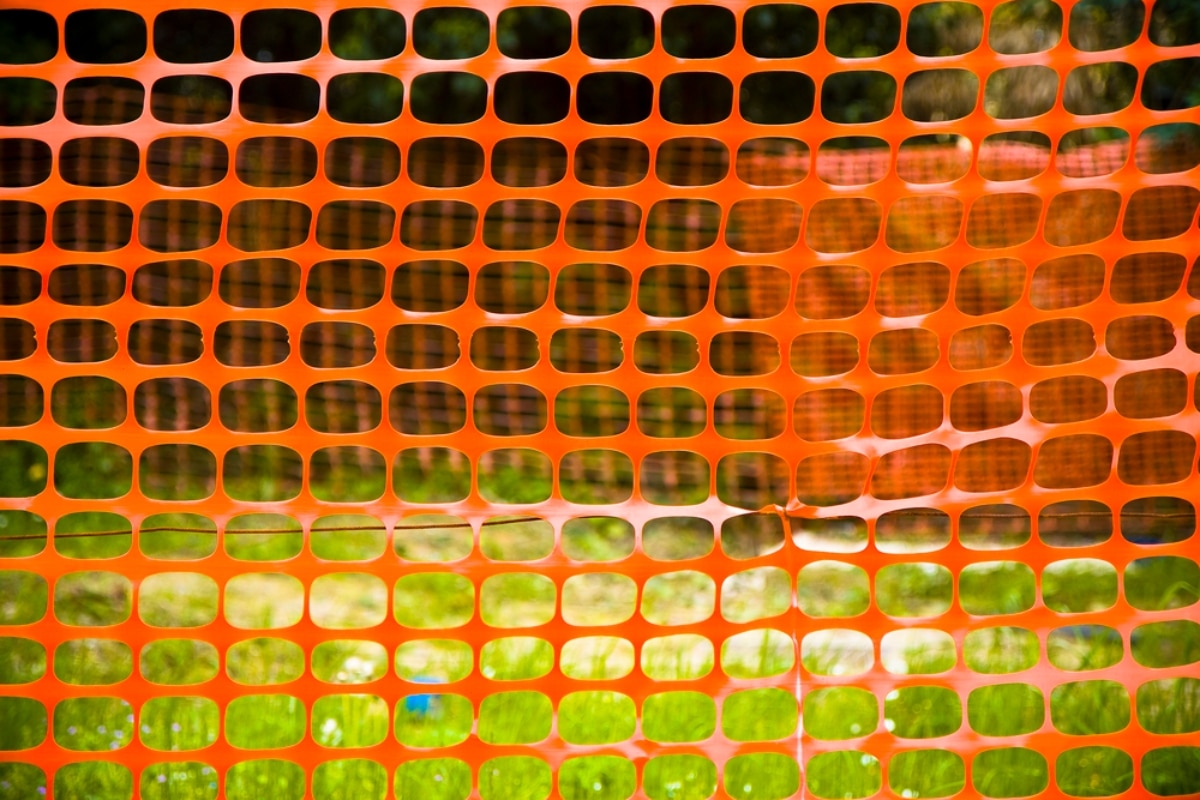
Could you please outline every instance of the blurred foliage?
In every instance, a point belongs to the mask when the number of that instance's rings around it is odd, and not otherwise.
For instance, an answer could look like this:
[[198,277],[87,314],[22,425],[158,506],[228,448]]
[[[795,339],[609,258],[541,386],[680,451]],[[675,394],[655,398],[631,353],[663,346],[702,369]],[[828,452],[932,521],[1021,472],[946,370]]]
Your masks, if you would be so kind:
[[611,5],[590,8],[583,11],[580,18],[579,43],[584,53],[594,58],[617,59],[635,58],[646,54],[652,49],[655,37],[653,16],[646,10],[638,8]]
[[974,4],[965,2],[932,2],[917,6],[909,16],[906,43],[909,50],[918,55],[933,57],[948,56],[970,52],[981,44],[984,18],[982,10]]
[[1156,0],[1153,7],[1149,31],[1150,38],[1153,43],[1162,46],[1180,46],[1200,42],[1200,5],[1192,0]]
[[884,55],[896,49],[900,38],[901,16],[898,10],[882,3],[853,3],[837,6],[826,15],[825,45],[831,54],[843,58],[869,58]]
[[407,29],[405,17],[395,11],[379,8],[344,9],[334,13],[329,22],[329,39],[331,51],[339,58],[350,60],[368,60],[390,58],[403,51],[407,40]]
[[560,9],[541,6],[507,8],[499,14],[496,27],[497,48],[507,57],[519,59],[540,59],[556,57],[566,52],[572,40],[571,22],[567,13]]
[[760,58],[800,57],[816,49],[819,36],[819,22],[817,12],[803,5],[779,3],[753,6],[746,11],[743,20],[743,45],[750,54]]
[[58,28],[54,18],[45,12],[25,9],[9,9],[0,13],[0,63],[11,64],[26,64],[39,63],[49,60],[55,54],[58,44]]
[[[547,59],[564,54],[575,35],[586,55],[604,59],[633,59],[648,53],[656,37],[653,17],[641,8],[605,6],[585,10],[575,31],[565,11],[547,7],[512,7],[499,13],[494,30],[483,11],[461,8],[427,8],[409,19],[389,9],[361,8],[339,10],[329,19],[328,44],[335,56],[352,61],[394,58],[410,44],[423,58],[452,61],[476,57],[488,50],[493,33],[500,53],[513,59]],[[1069,20],[1053,0],[1008,0],[992,10],[988,45],[1001,54],[1041,52],[1055,45],[1066,32],[1073,47],[1094,51],[1123,47],[1138,38],[1147,12],[1141,0],[1084,0],[1072,7]],[[329,98],[338,118],[368,123],[386,121],[407,91],[409,107],[418,118],[445,125],[478,119],[488,101],[486,85],[473,74],[452,70],[425,73],[404,87],[330,85]],[[876,58],[900,47],[901,13],[885,3],[849,3],[834,8],[824,18],[824,46],[843,59]],[[904,45],[919,56],[941,57],[970,52],[981,45],[984,14],[972,3],[948,0],[921,4],[909,15]],[[816,12],[800,4],[762,4],[746,11],[742,23],[744,48],[758,58],[799,57],[816,48],[822,25]],[[671,8],[662,16],[659,32],[664,50],[678,58],[701,59],[722,56],[734,47],[735,21],[732,12],[711,5]],[[246,20],[243,45],[256,48],[250,56],[268,62],[308,57],[320,41],[315,17],[290,10],[265,10]],[[897,87],[885,76],[860,73],[834,76],[821,87],[823,114],[851,124],[885,117],[893,111]],[[1052,105],[1057,86],[1052,74],[1000,70],[988,79],[987,113],[1004,119],[1036,116]],[[1117,61],[1089,66],[1066,86],[1068,108],[1088,115],[1122,107],[1132,100],[1138,74],[1127,65]],[[39,12],[16,10],[0,13],[0,62],[39,63],[51,57],[60,45],[52,18]],[[1200,103],[1200,58],[1182,58],[1156,63],[1146,73],[1141,100],[1154,110],[1190,108]],[[740,113],[753,121],[786,124],[809,116],[810,99],[783,96],[812,90],[761,74],[740,90]],[[948,74],[906,85],[905,110],[921,120],[956,119],[972,109],[975,92]],[[1149,36],[1156,45],[1177,46],[1200,42],[1200,7],[1189,0],[1165,0],[1154,5]],[[84,49],[99,62],[145,38],[140,16],[107,12],[89,19],[91,38]],[[4,116],[29,123],[42,119],[48,100],[39,81],[6,80],[0,100]],[[165,47],[185,32],[188,42],[229,37],[227,17],[217,14],[188,15],[186,31],[155,27],[155,41]],[[595,108],[622,108],[630,103],[624,82],[604,79],[587,85],[588,119],[606,120]],[[704,92],[688,92],[687,108],[671,111],[672,119],[714,118],[730,105],[724,97],[714,105],[710,86]],[[539,115],[536,108],[525,117],[559,116],[559,109]],[[555,103],[550,92],[536,93]]]
[[426,58],[444,60],[470,58],[480,55],[487,49],[490,39],[489,20],[482,11],[463,8],[430,8],[421,10],[415,15],[413,26],[413,45],[418,54]]
[[692,5],[666,9],[661,20],[661,37],[664,50],[669,54],[678,58],[698,59],[719,57],[731,51],[735,43],[736,24],[733,11],[714,5]]
[[1008,54],[1039,52],[1054,46],[1060,40],[1063,20],[1062,8],[1052,0],[1010,0],[996,7],[992,15],[989,44],[996,52]]
[[1073,47],[1088,51],[1098,51],[1123,47],[1133,42],[1141,34],[1145,16],[1145,6],[1142,0],[1082,0],[1071,9],[1069,20],[1068,39]]

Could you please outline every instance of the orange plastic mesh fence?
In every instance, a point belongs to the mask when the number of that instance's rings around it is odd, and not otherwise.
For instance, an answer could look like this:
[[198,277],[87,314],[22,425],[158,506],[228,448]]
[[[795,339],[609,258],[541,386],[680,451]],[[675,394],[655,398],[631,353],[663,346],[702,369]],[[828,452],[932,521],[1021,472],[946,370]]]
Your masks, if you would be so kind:
[[1195,528],[1200,205],[1200,7],[1190,0],[1125,0],[676,5],[308,2],[285,4],[140,0],[127,10],[70,0],[17,0],[0,11],[0,681],[0,798],[514,798],[622,799],[1200,794],[1200,635]]

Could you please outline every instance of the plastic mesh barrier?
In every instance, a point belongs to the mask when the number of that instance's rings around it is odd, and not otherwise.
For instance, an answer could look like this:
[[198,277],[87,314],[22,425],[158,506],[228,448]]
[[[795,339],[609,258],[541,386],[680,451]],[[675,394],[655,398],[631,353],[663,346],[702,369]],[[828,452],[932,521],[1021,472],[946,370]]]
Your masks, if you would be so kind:
[[0,798],[367,798],[615,800],[705,798],[1200,795],[1200,567],[1195,556],[1199,321],[1200,7],[1190,0],[689,5],[324,3],[206,8],[144,0],[124,9],[24,0],[0,9],[0,733]]

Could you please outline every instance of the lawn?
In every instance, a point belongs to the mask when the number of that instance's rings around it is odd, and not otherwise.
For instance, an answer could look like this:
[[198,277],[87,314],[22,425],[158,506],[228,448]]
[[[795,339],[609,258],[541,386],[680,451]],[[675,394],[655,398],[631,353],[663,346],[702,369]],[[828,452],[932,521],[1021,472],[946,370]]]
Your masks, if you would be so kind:
[[[1040,753],[1014,744],[976,752],[969,781],[962,756],[921,742],[968,729],[983,736],[1018,737],[1049,727],[1071,737],[1116,732],[1182,733],[1200,731],[1200,680],[1179,678],[1143,682],[1132,698],[1121,683],[1087,676],[1130,655],[1144,667],[1183,664],[1200,658],[1200,636],[1194,623],[1180,621],[1143,625],[1128,643],[1107,626],[1065,624],[1050,635],[1046,653],[1024,628],[999,626],[973,631],[959,653],[948,635],[933,629],[901,628],[879,642],[879,658],[891,674],[939,674],[961,661],[979,675],[979,686],[962,695],[942,685],[908,686],[880,696],[853,686],[802,688],[801,697],[773,688],[739,689],[720,700],[680,686],[719,667],[734,680],[780,675],[794,668],[797,648],[789,632],[765,627],[734,635],[717,652],[703,635],[677,634],[650,640],[638,653],[619,636],[580,637],[559,652],[536,636],[498,636],[476,652],[453,638],[415,638],[394,649],[354,636],[321,644],[310,654],[279,636],[305,612],[304,587],[269,566],[297,554],[305,541],[294,521],[275,513],[235,519],[224,545],[248,570],[223,586],[227,610],[237,625],[261,630],[222,654],[198,639],[162,639],[135,654],[122,642],[100,638],[73,639],[54,652],[53,676],[66,683],[115,686],[137,669],[152,682],[194,687],[195,696],[154,698],[137,710],[117,697],[75,698],[47,711],[31,698],[48,668],[47,652],[32,639],[11,637],[0,643],[0,681],[11,687],[0,703],[0,749],[19,750],[50,736],[68,750],[116,751],[138,736],[146,746],[181,756],[134,776],[115,762],[68,763],[55,775],[56,797],[83,800],[214,798],[222,779],[202,755],[221,736],[239,748],[286,748],[309,734],[334,757],[308,774],[286,759],[242,762],[222,778],[227,798],[300,798],[308,785],[317,798],[464,798],[474,782],[485,798],[539,800],[556,790],[568,800],[616,800],[630,796],[639,779],[632,763],[612,755],[586,755],[586,748],[642,738],[659,743],[701,744],[717,733],[738,743],[806,737],[845,748],[812,756],[803,775],[794,759],[771,753],[746,754],[718,766],[700,754],[659,755],[644,763],[640,784],[652,798],[705,798],[720,784],[734,797],[756,800],[791,796],[803,783],[816,798],[867,797],[882,787],[881,763],[855,741],[882,728],[904,745],[886,773],[890,789],[904,797],[940,797],[968,791],[995,797],[1036,795],[1050,783],[1050,765]],[[413,633],[462,625],[477,612],[490,623],[536,627],[560,611],[576,625],[618,624],[637,614],[664,626],[703,620],[717,612],[734,622],[776,618],[796,603],[817,629],[800,640],[801,677],[865,672],[876,657],[872,641],[846,627],[872,603],[898,618],[937,616],[957,601],[974,614],[1008,614],[1032,607],[1038,589],[1029,567],[1008,560],[969,567],[956,579],[934,562],[886,566],[872,581],[850,558],[811,561],[794,575],[770,566],[743,570],[718,587],[693,560],[712,550],[715,533],[685,519],[657,524],[646,536],[664,570],[639,587],[618,571],[575,575],[560,589],[535,571],[498,575],[478,587],[453,571],[414,573],[387,587],[363,565],[323,576],[308,589],[308,611],[320,625],[353,631],[385,623],[388,611]],[[53,613],[72,624],[102,627],[137,613],[148,625],[202,626],[217,614],[218,584],[197,572],[169,573],[142,582],[135,610],[129,581],[90,560],[88,570],[60,580],[54,590]],[[1082,740],[1052,765],[1060,790],[1085,797],[1121,793],[1133,785],[1133,762],[1123,751]],[[1185,558],[1135,561],[1125,573],[1125,593],[1136,607],[1157,610],[1189,606],[1197,597],[1196,565]],[[1078,559],[1051,564],[1041,578],[1043,602],[1070,612],[1110,606],[1118,589],[1106,563]],[[388,537],[371,517],[342,513],[314,524],[308,547],[330,561],[360,562],[384,556]],[[474,539],[450,516],[430,514],[410,519],[393,545],[397,556],[412,560],[454,562],[470,553]],[[72,558],[115,558],[135,545],[120,516],[98,513],[60,519],[53,545]],[[553,775],[543,760],[501,755],[472,772],[461,760],[437,757],[437,749],[475,737],[487,744],[536,744],[548,738],[554,723],[563,742],[583,748]],[[202,517],[175,514],[149,520],[137,545],[160,559],[203,558],[215,545]],[[500,517],[481,528],[479,546],[492,559],[541,559],[553,548],[553,529],[537,519]],[[557,669],[570,678],[620,680],[638,663],[650,680],[679,682],[637,704],[615,684],[551,699],[535,689],[506,691],[502,680],[537,680]],[[615,518],[578,519],[563,532],[563,548],[584,560],[620,559],[633,547],[632,529]],[[1155,749],[1142,765],[1142,785],[1159,795],[1200,789],[1200,750],[1183,746]],[[51,604],[39,579],[11,559],[0,578],[4,623],[33,622]],[[36,767],[0,764],[0,800],[35,797],[45,778]],[[388,770],[369,758],[336,758],[340,748],[374,747],[391,736],[421,757]],[[223,667],[235,681],[271,692],[240,697],[223,710],[203,696],[203,684]],[[285,690],[305,669],[342,690],[361,685],[362,693],[331,693],[307,709]],[[452,687],[476,668],[498,688],[476,708]],[[1019,676],[1044,657],[1064,674],[1048,697]],[[370,684],[391,669],[414,686],[412,694],[393,700],[370,694]],[[27,514],[3,512],[9,535],[46,534]],[[32,555],[47,543],[36,536],[4,544],[12,558]]]

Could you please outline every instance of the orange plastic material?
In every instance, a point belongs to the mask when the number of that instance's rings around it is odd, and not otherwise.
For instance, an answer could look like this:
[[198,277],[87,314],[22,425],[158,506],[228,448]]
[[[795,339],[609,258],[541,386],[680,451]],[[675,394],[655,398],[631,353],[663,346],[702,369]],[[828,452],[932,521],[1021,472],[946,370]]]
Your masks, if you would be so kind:
[[[0,566],[44,578],[50,598],[67,575],[98,569],[130,579],[133,611],[124,622],[90,629],[46,615],[0,626],[0,636],[34,639],[52,653],[64,641],[98,637],[127,643],[135,655],[155,640],[193,637],[216,647],[223,669],[200,686],[156,685],[138,671],[116,685],[70,686],[53,673],[2,692],[54,706],[75,697],[121,697],[139,714],[155,697],[204,696],[223,710],[239,697],[286,693],[311,712],[319,699],[350,692],[382,697],[394,717],[409,697],[430,691],[390,670],[373,682],[348,687],[321,681],[311,668],[286,685],[241,685],[223,667],[230,647],[254,636],[283,636],[310,655],[322,641],[366,638],[395,651],[412,639],[453,639],[471,646],[476,668],[444,689],[480,704],[501,691],[542,691],[557,710],[568,693],[619,691],[637,705],[659,691],[698,691],[722,703],[744,689],[781,688],[800,702],[825,687],[866,688],[879,703],[906,686],[946,687],[961,699],[964,724],[932,739],[902,738],[883,724],[847,740],[818,740],[798,724],[771,741],[741,741],[722,725],[701,742],[668,743],[637,732],[616,744],[570,744],[557,727],[540,743],[487,744],[477,734],[443,748],[407,747],[391,732],[376,746],[338,750],[313,740],[275,749],[239,750],[227,736],[194,753],[163,754],[136,737],[116,752],[71,752],[54,738],[0,756],[45,769],[50,795],[62,765],[101,758],[141,771],[169,759],[204,761],[221,775],[251,759],[288,759],[308,773],[333,758],[370,758],[392,775],[414,759],[457,758],[469,765],[477,798],[485,761],[529,755],[555,770],[578,755],[613,755],[637,765],[637,796],[670,797],[671,787],[644,785],[653,758],[692,754],[717,765],[716,797],[747,796],[722,779],[733,757],[775,752],[801,767],[794,796],[821,796],[806,777],[813,758],[844,750],[878,761],[881,797],[901,797],[888,774],[895,757],[915,749],[950,750],[965,762],[964,796],[975,796],[979,755],[998,747],[1030,747],[1049,763],[1047,797],[1058,794],[1057,757],[1080,746],[1115,747],[1131,756],[1135,796],[1148,753],[1195,745],[1195,733],[1144,730],[1137,717],[1118,732],[1068,735],[1050,719],[1021,736],[984,735],[966,723],[969,694],[979,687],[1019,681],[1043,693],[1078,679],[1116,681],[1132,699],[1146,682],[1197,675],[1196,598],[1140,609],[1126,594],[1085,609],[1046,600],[1045,572],[1064,559],[1098,559],[1118,572],[1146,556],[1194,557],[1200,285],[1196,158],[1156,146],[1156,126],[1194,123],[1196,108],[1145,101],[1154,64],[1200,56],[1200,43],[1152,42],[1150,6],[1137,39],[1108,50],[1079,50],[1067,36],[1072,3],[1039,52],[998,53],[989,37],[998,3],[983,0],[981,43],[953,56],[916,55],[905,46],[863,60],[832,55],[823,36],[834,3],[814,3],[823,35],[811,53],[772,60],[748,53],[741,33],[751,2],[724,2],[740,32],[727,54],[697,60],[667,53],[661,32],[672,3],[645,2],[657,32],[650,52],[627,60],[588,56],[574,34],[564,55],[526,61],[502,55],[495,31],[504,3],[475,2],[492,29],[482,55],[446,62],[420,56],[411,42],[417,3],[397,2],[410,36],[399,56],[366,62],[340,59],[329,48],[330,15],[365,2],[293,2],[318,16],[325,36],[316,55],[284,63],[256,62],[240,48],[212,63],[174,63],[154,47],[157,14],[197,4],[144,0],[130,5],[150,31],[146,54],[123,63],[76,63],[61,42],[67,16],[94,5],[80,0],[22,0],[54,16],[61,44],[49,61],[0,65],[0,77],[45,80],[57,90],[53,116],[21,125],[0,119],[0,139],[45,142],[55,167],[35,181],[10,176],[0,195],[0,263],[37,272],[42,290],[22,296],[17,271],[6,272],[2,371],[42,387],[5,397],[3,440],[34,443],[48,454],[39,489],[0,500],[55,524],[73,511],[114,511],[133,525],[170,510],[200,514],[216,522],[216,552],[192,563],[163,561],[137,545],[115,560],[70,559],[54,544]],[[414,573],[456,573],[472,583],[477,608],[459,628],[425,631],[387,618],[361,631],[324,628],[309,614],[281,631],[238,628],[223,613],[197,629],[154,627],[137,613],[140,587],[155,574],[198,572],[224,587],[237,576],[267,571],[295,577],[307,591],[325,575],[365,572],[391,587]],[[225,528],[240,513],[285,513],[310,532],[316,518],[340,512],[373,515],[398,542],[416,513],[454,514],[474,527],[474,548],[452,564],[404,560],[392,549],[361,564],[321,560],[308,545],[290,561],[253,563],[228,554]],[[680,624],[652,613],[590,627],[564,619],[564,584],[573,576],[613,572],[646,583],[687,570],[710,578],[718,599]],[[726,78],[735,95],[770,70],[807,75],[815,89],[812,113],[780,125],[746,120],[737,109],[693,125],[661,97],[689,108]],[[132,489],[111,500],[60,496],[54,478],[76,442],[115,443],[131,458]],[[558,599],[553,619],[510,630],[489,622],[477,606],[485,580],[513,572],[548,577]],[[477,119],[459,125],[421,121],[409,106],[417,80],[445,70],[483,78],[488,98]],[[864,569],[875,602],[845,619],[806,612],[798,575],[817,561]],[[331,84],[350,72],[389,75],[403,83],[406,104],[397,118],[366,125],[330,114]],[[51,389],[78,376],[104,376],[124,388],[119,425],[96,430],[59,424]],[[526,564],[489,559],[479,545],[483,522],[507,513],[547,519],[556,532],[553,552]],[[294,496],[264,502],[230,496],[245,449],[264,445],[303,466]],[[1133,98],[1101,114],[1072,113],[1063,97],[1074,71],[1116,61],[1138,72]],[[954,601],[932,612],[881,607],[876,594],[892,567],[909,564],[953,575]],[[638,532],[634,552],[612,562],[572,559],[564,549],[563,524],[590,515],[624,519]],[[483,646],[513,634],[550,642],[556,666],[542,678],[499,683],[478,668]],[[863,71],[895,79],[893,108],[878,121],[848,122],[821,100],[825,85]],[[706,518],[724,536],[709,554],[673,563],[642,547],[646,523],[670,515]],[[1100,625],[1120,633],[1124,656],[1092,672],[1068,672],[1047,656],[1055,630]],[[301,399],[294,424],[240,428],[231,386],[246,379],[281,381]],[[648,640],[693,633],[712,644],[715,665],[692,680],[656,680],[643,670]],[[584,636],[619,637],[639,656],[629,674],[596,681],[563,674],[562,648]],[[997,562],[1030,569],[1041,588],[1029,607],[973,608],[959,576],[988,573]],[[1011,676],[968,663],[963,642],[997,626],[1033,632],[1040,656]],[[379,390],[382,421],[313,425],[314,385],[351,380]],[[489,501],[479,482],[488,469],[525,458],[554,469],[551,498],[517,505]],[[966,114],[945,120],[904,105],[913,84],[928,70],[961,70],[976,78]],[[957,654],[950,669],[909,675],[881,650],[887,635],[915,628],[949,634]],[[60,303],[47,287],[55,268],[87,262],[115,266],[126,279],[106,305]],[[655,87],[646,118],[619,125],[586,121],[579,106],[590,78],[624,72],[618,96],[636,113],[638,75]],[[731,636],[772,629],[793,643],[790,668],[746,678],[720,656]],[[401,450],[432,471],[470,463],[470,494],[452,503],[421,502],[397,476]],[[365,187],[330,148],[349,137],[379,137],[399,147],[398,177]],[[503,119],[493,101],[507,77],[529,73],[562,76],[572,98],[558,120],[508,97]],[[743,615],[727,607],[736,574],[779,567],[791,583],[791,606]],[[127,178],[67,179],[82,137],[115,137],[137,148]],[[1004,70],[1044,70],[1055,87],[1049,107],[1008,119],[992,106]],[[314,474],[355,461],[388,475],[379,498],[346,503],[315,497]],[[592,435],[564,430],[576,387],[603,387],[628,400],[628,417]],[[208,391],[209,412],[192,425],[183,399],[158,421],[136,400],[140,385],[160,378],[188,378]],[[860,669],[813,670],[800,648],[824,630],[866,634],[872,645]],[[316,264],[358,258],[384,265],[387,290],[363,306],[329,299],[368,278],[328,271],[314,293]],[[485,265],[531,261],[548,268],[548,285],[504,289],[508,266],[488,278],[513,296],[483,307]],[[673,387],[698,394],[699,424],[658,432],[652,421],[683,401],[646,393]],[[226,112],[208,95],[160,82],[179,75],[220,77],[230,88]],[[223,143],[228,165],[193,141],[193,180],[164,139],[194,136]],[[567,283],[575,264],[616,264],[614,306],[599,283]],[[470,280],[462,302],[437,311],[434,289],[454,277],[446,262],[465,264]],[[1178,624],[1178,652],[1145,654],[1135,642],[1161,623]],[[1071,149],[1065,136],[1095,125],[1128,135]],[[129,78],[98,100],[68,83],[88,78]],[[262,3],[212,2],[243,36],[242,18]],[[277,73],[315,81],[252,91],[254,78]],[[1170,517],[1170,535],[1137,534],[1139,518]],[[170,499],[192,469],[201,472],[199,497]],[[650,289],[653,268],[683,263],[674,282]],[[1111,536],[1074,537],[1093,516],[1107,520]],[[560,2],[575,32],[592,2]],[[425,283],[396,267],[441,260]],[[145,265],[172,261],[155,296]],[[734,535],[744,523],[766,543],[746,549]],[[176,268],[199,283],[194,299],[170,277]],[[681,72],[718,80],[664,89]],[[547,405],[525,421],[514,408],[528,398]],[[319,87],[319,108],[300,112],[308,85]],[[473,154],[431,137],[457,137],[482,149]],[[906,26],[918,3],[891,0]],[[431,428],[434,405],[460,422]],[[93,169],[124,170],[116,149]],[[687,481],[699,482],[701,500],[681,499]],[[833,140],[874,136],[875,149]]]

